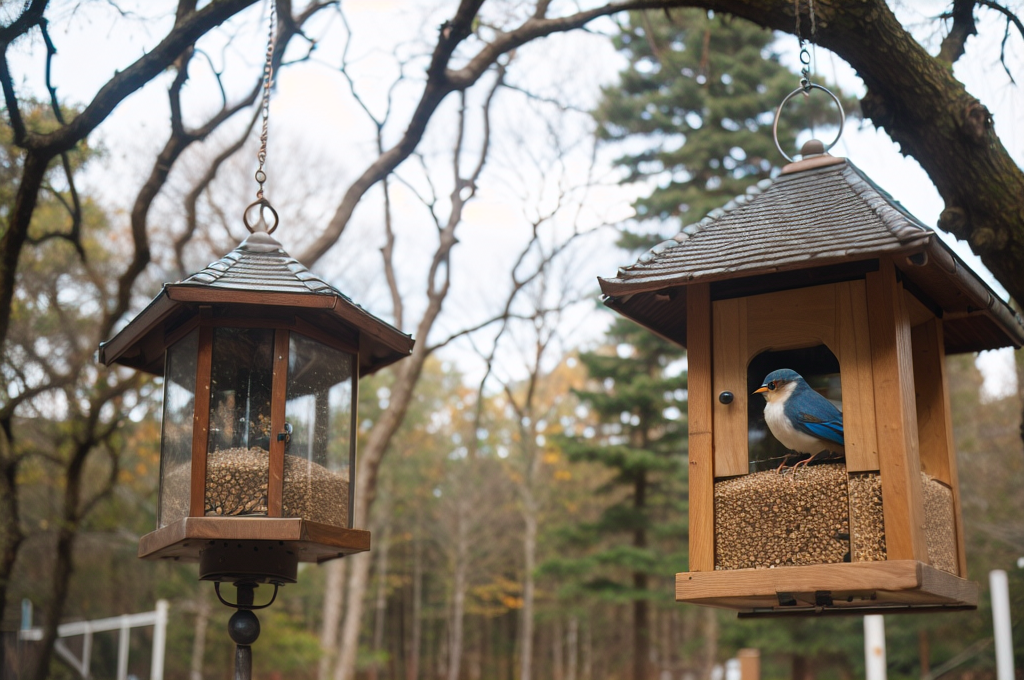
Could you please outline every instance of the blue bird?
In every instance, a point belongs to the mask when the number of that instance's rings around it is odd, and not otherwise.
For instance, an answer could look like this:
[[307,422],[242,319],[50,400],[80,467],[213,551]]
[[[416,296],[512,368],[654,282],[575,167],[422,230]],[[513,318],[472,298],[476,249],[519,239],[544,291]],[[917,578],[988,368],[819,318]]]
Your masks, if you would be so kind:
[[842,413],[828,400],[812,389],[798,373],[789,369],[779,369],[767,375],[761,387],[753,393],[762,393],[766,401],[764,413],[766,422],[773,435],[785,446],[794,452],[812,454],[808,459],[797,463],[794,467],[808,463],[824,451],[845,455]]

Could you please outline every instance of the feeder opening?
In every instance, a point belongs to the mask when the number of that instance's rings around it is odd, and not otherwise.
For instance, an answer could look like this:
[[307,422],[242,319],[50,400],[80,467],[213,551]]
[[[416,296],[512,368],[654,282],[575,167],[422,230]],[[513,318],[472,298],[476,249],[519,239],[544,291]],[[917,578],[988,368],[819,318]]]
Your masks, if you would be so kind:
[[747,407],[749,472],[754,472],[777,469],[785,460],[790,466],[799,459],[770,433],[764,417],[765,399],[752,393],[760,387],[765,377],[774,370],[789,368],[799,373],[814,390],[831,401],[842,412],[842,399],[839,360],[824,344],[812,347],[779,351],[765,351],[754,357],[748,365],[746,379]]

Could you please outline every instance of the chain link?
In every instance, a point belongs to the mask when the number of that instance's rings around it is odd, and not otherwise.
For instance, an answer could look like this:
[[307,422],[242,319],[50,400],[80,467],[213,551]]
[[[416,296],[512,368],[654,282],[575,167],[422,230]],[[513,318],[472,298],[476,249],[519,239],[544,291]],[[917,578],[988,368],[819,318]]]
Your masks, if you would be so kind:
[[273,59],[276,43],[276,0],[270,0],[270,16],[266,55],[263,74],[263,93],[261,106],[262,112],[262,124],[260,138],[260,148],[257,155],[259,165],[255,175],[259,188],[256,195],[258,200],[264,199],[264,184],[267,178],[264,169],[267,153],[268,128],[270,96],[273,80]]
[[[801,33],[801,19],[800,0],[794,0],[795,28],[795,33],[798,39],[800,48],[800,62],[802,63],[800,85],[805,95],[810,93],[811,88],[811,80],[810,82],[812,57],[806,45],[806,42]],[[811,41],[812,47],[816,42],[816,17],[815,13],[814,0],[808,0],[809,15],[811,31]]]

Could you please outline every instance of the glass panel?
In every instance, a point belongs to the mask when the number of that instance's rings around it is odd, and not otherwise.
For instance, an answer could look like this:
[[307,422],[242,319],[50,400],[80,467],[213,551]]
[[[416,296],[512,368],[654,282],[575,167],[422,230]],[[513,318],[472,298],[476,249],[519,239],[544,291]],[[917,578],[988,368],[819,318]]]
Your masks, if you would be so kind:
[[353,355],[329,347],[300,334],[290,333],[286,412],[286,428],[291,430],[286,446],[283,499],[283,517],[297,517],[341,527],[349,527],[349,457],[351,432]]
[[198,330],[194,330],[167,350],[166,357],[161,445],[161,478],[158,520],[159,528],[189,516],[192,445],[198,345]]
[[206,492],[206,515],[265,515],[267,511],[267,495],[271,422],[272,373],[274,329],[215,328],[213,334],[210,409],[210,427],[208,443]]

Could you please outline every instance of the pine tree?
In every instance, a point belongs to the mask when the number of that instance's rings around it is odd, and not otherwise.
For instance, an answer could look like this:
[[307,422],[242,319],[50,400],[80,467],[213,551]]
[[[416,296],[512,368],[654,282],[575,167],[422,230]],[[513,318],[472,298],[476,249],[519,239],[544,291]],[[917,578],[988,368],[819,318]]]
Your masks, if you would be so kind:
[[599,426],[561,443],[571,460],[595,462],[608,468],[612,475],[598,491],[611,499],[597,521],[575,528],[570,539],[582,556],[552,561],[546,570],[582,578],[584,589],[610,601],[633,604],[633,680],[647,680],[650,643],[650,600],[664,594],[669,582],[649,583],[660,575],[673,574],[684,557],[687,538],[685,528],[685,376],[668,377],[665,370],[684,350],[657,337],[629,321],[620,319],[613,324],[604,347],[578,357],[588,371],[591,389],[575,392]]
[[[786,95],[798,86],[798,77],[781,65],[772,47],[773,33],[745,21],[696,10],[674,11],[670,13],[632,12],[613,41],[629,62],[617,86],[607,88],[595,114],[602,139],[621,143],[625,152],[615,162],[625,170],[624,182],[649,181],[657,187],[634,204],[638,221],[654,224],[663,237],[697,220],[773,172],[784,160],[775,148],[772,131],[775,110]],[[778,130],[781,147],[793,156],[797,131],[810,125],[838,121],[833,103],[819,91],[807,98],[797,96],[783,111]],[[649,247],[658,235],[629,234],[622,243],[629,248]],[[843,100],[849,112],[857,103]]]

